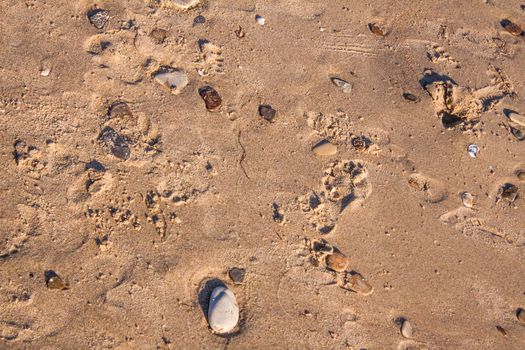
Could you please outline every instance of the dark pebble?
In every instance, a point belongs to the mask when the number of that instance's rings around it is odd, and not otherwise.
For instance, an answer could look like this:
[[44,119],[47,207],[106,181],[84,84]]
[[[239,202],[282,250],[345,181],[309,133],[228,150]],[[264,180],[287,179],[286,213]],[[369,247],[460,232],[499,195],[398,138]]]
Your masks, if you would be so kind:
[[276,110],[274,109],[269,105],[260,105],[259,108],[259,115],[269,122],[272,122],[276,115]]
[[410,93],[403,93],[403,95],[402,95],[404,99],[413,102],[418,102],[421,100],[418,97]]
[[206,18],[204,16],[200,15],[199,15],[194,18],[194,24],[204,24],[206,22]]
[[99,139],[110,151],[115,157],[125,160],[129,159],[130,155],[130,149],[124,137],[120,136],[115,130],[110,127],[105,127],[100,134]]
[[221,107],[222,103],[222,99],[218,92],[213,88],[210,86],[204,86],[199,89],[199,94],[204,101],[206,106],[207,110],[211,111],[215,111],[219,109]]
[[232,281],[236,284],[241,284],[244,280],[246,271],[242,268],[238,268],[234,267],[229,270],[229,276]]
[[100,9],[94,9],[89,11],[88,10],[87,16],[91,24],[98,29],[102,29],[105,26],[109,19],[109,14],[106,10]]
[[523,33],[523,32],[520,26],[514,23],[507,19],[504,19],[500,21],[501,26],[508,32],[513,35],[517,36],[521,36]]
[[520,128],[512,127],[511,125],[510,129],[512,134],[518,141],[522,141],[525,140],[525,135],[522,130],[518,129]]
[[47,270],[44,275],[46,283],[47,288],[50,289],[62,290],[67,289],[67,285],[64,282],[60,276],[53,271],[51,270]]

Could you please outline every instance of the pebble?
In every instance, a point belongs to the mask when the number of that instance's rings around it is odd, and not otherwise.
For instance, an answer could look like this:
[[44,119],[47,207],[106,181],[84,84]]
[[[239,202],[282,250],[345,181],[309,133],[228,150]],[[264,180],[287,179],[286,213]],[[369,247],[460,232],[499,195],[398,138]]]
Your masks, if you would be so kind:
[[194,18],[194,24],[204,24],[206,22],[206,18],[204,16],[200,15],[199,15]]
[[508,118],[513,122],[519,125],[524,126],[525,126],[525,116],[523,115],[521,115],[515,112],[511,112],[508,114]]
[[349,258],[338,250],[333,250],[335,251],[331,254],[326,256],[325,261],[327,267],[332,270],[338,272],[342,272],[346,270],[349,264]]
[[67,285],[60,276],[55,273],[54,271],[49,270],[45,272],[45,275],[46,285],[48,289],[62,290],[67,289]]
[[362,151],[366,150],[369,146],[371,142],[366,138],[362,136],[356,136],[351,139],[351,143],[352,145],[356,150],[357,151]]
[[460,195],[463,205],[468,208],[472,208],[476,203],[476,196],[473,195],[467,192],[462,192]]
[[113,128],[109,127],[105,127],[100,134],[99,139],[110,151],[115,157],[125,160],[129,159],[130,155],[130,149],[124,137],[120,136]]
[[366,281],[362,275],[356,272],[348,272],[345,278],[345,283],[343,286],[343,288],[351,290],[359,294],[366,295],[370,295],[373,291],[373,287]]
[[94,27],[98,29],[102,29],[105,26],[109,19],[109,15],[108,11],[101,9],[95,9],[88,11],[87,16],[90,22]]
[[468,152],[471,157],[476,158],[479,152],[479,147],[475,144],[470,144],[467,149]]
[[328,156],[335,155],[337,152],[337,146],[336,146],[332,144],[327,140],[323,140],[319,142],[312,148],[313,153],[318,156]]
[[45,77],[49,76],[49,75],[51,71],[50,69],[44,69],[40,71],[40,75]]
[[523,32],[520,26],[507,19],[503,19],[500,23],[501,25],[506,31],[515,36],[522,36]]
[[260,105],[259,108],[259,115],[269,122],[272,122],[276,115],[276,110],[269,105]]
[[109,107],[108,111],[108,115],[111,119],[116,118],[120,118],[130,116],[132,116],[132,113],[127,103],[123,102],[115,102]]
[[518,141],[522,141],[525,140],[525,134],[521,129],[511,126],[510,129],[512,134]]
[[199,0],[172,0],[172,3],[177,7],[181,9],[189,9],[198,5],[199,4]]
[[186,74],[183,70],[176,68],[165,66],[163,66],[153,74],[153,78],[160,84],[170,89],[170,92],[174,94],[179,94],[182,90],[189,82],[188,78]]
[[208,322],[213,331],[219,334],[228,333],[236,327],[239,319],[239,310],[235,296],[231,290],[224,286],[219,286],[214,289],[211,294],[208,311]]
[[166,30],[160,28],[156,28],[151,31],[150,36],[154,42],[158,45],[162,44],[166,40],[168,33]]
[[403,337],[408,338],[408,339],[413,338],[413,328],[409,321],[405,319],[403,319],[401,325],[400,331]]
[[206,109],[210,111],[215,111],[219,109],[221,107],[222,103],[222,99],[218,92],[213,88],[210,86],[204,86],[199,89],[199,94],[204,101],[205,103]]
[[259,15],[256,15],[255,18],[256,21],[259,25],[264,26],[265,24],[265,18]]
[[236,284],[242,284],[244,280],[246,271],[244,268],[240,268],[234,267],[235,268],[231,268],[228,273],[231,280]]
[[419,102],[420,100],[417,96],[411,93],[406,92],[402,95],[404,99],[413,102]]
[[341,90],[345,93],[351,93],[353,87],[351,83],[349,83],[346,81],[336,77],[332,77],[331,80],[335,85],[341,88]]
[[525,310],[521,308],[520,307],[517,311],[516,316],[519,321],[525,324]]

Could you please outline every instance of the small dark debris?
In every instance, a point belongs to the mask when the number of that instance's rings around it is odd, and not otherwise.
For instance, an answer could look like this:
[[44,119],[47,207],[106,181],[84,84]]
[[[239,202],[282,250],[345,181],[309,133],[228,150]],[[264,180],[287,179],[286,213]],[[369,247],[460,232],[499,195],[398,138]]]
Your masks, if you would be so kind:
[[87,170],[92,169],[98,172],[104,172],[106,169],[103,164],[95,160],[93,160],[88,163],[86,163],[85,168]]
[[231,268],[228,273],[231,280],[236,284],[242,284],[244,280],[246,272],[247,271],[243,268],[239,268],[235,267],[233,268]]
[[245,33],[242,27],[240,25],[238,29],[234,31],[237,37],[239,38],[243,38],[245,35]]
[[20,161],[25,159],[29,157],[28,148],[25,142],[21,140],[16,140],[13,146],[14,147],[13,156],[16,163],[18,165]]
[[150,32],[150,36],[154,42],[158,45],[164,43],[167,37],[168,33],[166,30],[158,28],[155,29]]
[[351,143],[354,148],[358,151],[362,151],[366,150],[370,146],[372,142],[367,138],[363,136],[356,136],[351,139]]
[[377,24],[375,23],[369,23],[368,26],[369,30],[374,34],[380,36],[385,36],[386,34],[383,28]]
[[200,15],[199,15],[194,18],[194,24],[204,24],[206,22],[206,18],[204,16]]
[[402,95],[404,99],[413,102],[419,102],[420,100],[416,95],[406,92]]
[[515,36],[522,36],[523,32],[520,26],[507,19],[504,19],[500,21],[501,26],[506,30],[506,31]]
[[115,130],[110,127],[105,127],[100,134],[99,139],[109,150],[115,157],[125,160],[129,159],[131,151],[127,143],[125,138],[119,135]]
[[280,206],[276,203],[274,203],[272,204],[273,214],[273,221],[280,224],[284,222],[284,215],[282,214],[280,210]]
[[215,111],[219,109],[221,107],[222,103],[222,99],[218,92],[213,88],[210,86],[204,86],[199,89],[199,94],[204,101],[205,103],[206,109],[210,111]]
[[47,288],[50,289],[63,290],[68,288],[66,284],[59,275],[55,272],[51,270],[47,270],[44,275],[46,283]]
[[93,9],[87,12],[87,16],[91,24],[97,28],[97,29],[101,29],[105,26],[109,19],[109,15],[108,11],[101,9]]
[[498,191],[498,198],[507,199],[510,203],[514,202],[517,198],[518,196],[519,188],[513,184],[509,183],[506,183],[502,185]]
[[269,105],[260,105],[259,108],[259,115],[269,122],[273,122],[274,117],[275,118],[277,111],[274,109]]
[[507,335],[507,334],[506,330],[502,327],[498,325],[497,324],[496,328],[500,333],[501,334],[506,337]]

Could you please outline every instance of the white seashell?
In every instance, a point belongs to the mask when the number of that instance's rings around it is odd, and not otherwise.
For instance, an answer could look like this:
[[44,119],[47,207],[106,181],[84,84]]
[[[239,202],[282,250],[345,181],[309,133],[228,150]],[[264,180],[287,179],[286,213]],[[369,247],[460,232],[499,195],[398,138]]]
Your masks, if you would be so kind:
[[471,193],[466,192],[462,192],[460,195],[463,205],[468,208],[472,208],[476,203],[476,196],[471,194]]
[[351,93],[353,87],[352,84],[349,83],[341,79],[334,77],[330,79],[335,85],[341,88],[344,93]]
[[403,320],[400,331],[403,337],[408,338],[413,338],[413,330],[412,326],[409,322],[408,320]]
[[476,158],[479,152],[479,148],[476,144],[472,144],[468,146],[467,150],[470,156],[474,158]]
[[220,334],[227,333],[235,328],[239,320],[239,310],[235,296],[231,290],[224,286],[219,286],[214,289],[211,294],[208,311],[208,322],[213,331]]
[[259,15],[256,15],[255,19],[258,24],[262,26],[266,25],[265,24],[265,18]]

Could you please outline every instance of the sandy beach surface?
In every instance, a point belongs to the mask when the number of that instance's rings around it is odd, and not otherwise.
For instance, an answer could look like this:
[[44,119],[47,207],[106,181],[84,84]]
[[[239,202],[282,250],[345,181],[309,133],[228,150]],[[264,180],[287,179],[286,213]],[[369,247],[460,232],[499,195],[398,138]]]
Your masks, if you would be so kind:
[[[525,2],[508,0],[436,1],[192,0],[4,0],[0,2],[0,334],[0,349],[525,349],[525,196]],[[226,335],[213,333],[207,319],[211,290],[218,285],[227,287],[238,303],[239,321]]]

